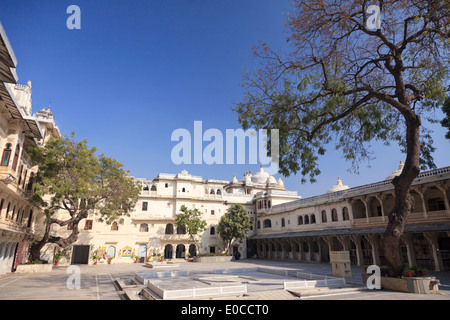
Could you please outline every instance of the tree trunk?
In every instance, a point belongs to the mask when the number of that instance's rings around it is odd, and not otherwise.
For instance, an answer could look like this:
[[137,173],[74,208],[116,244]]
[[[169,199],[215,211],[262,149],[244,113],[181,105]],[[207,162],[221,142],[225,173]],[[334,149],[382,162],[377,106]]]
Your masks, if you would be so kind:
[[414,206],[414,202],[410,192],[411,184],[420,172],[420,148],[419,129],[421,124],[420,117],[414,114],[406,117],[407,131],[406,137],[407,139],[407,155],[404,167],[400,175],[394,178],[392,182],[394,186],[395,202],[394,208],[389,214],[389,222],[385,232],[383,240],[385,257],[388,263],[389,275],[397,277],[402,275],[403,267],[402,257],[399,245],[400,243],[400,238],[403,234],[407,219]]
[[46,224],[44,235],[42,239],[37,242],[32,244],[30,251],[32,261],[40,260],[41,251],[44,246],[48,243],[52,243],[56,244],[62,248],[65,248],[78,240],[78,236],[79,232],[78,225],[81,220],[83,216],[81,214],[80,217],[73,221],[73,227],[72,232],[67,238],[55,237],[50,235],[51,227],[55,222]]
[[47,224],[45,228],[45,232],[43,237],[40,241],[36,242],[33,242],[30,249],[31,259],[33,261],[35,261],[40,260],[41,250],[48,241],[50,230],[50,224]]

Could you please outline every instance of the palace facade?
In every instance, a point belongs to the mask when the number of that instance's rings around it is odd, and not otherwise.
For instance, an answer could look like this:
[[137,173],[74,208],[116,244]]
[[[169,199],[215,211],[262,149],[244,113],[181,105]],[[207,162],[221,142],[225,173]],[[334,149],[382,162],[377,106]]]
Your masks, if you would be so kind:
[[[81,229],[78,241],[66,251],[67,257],[73,263],[89,263],[89,253],[97,250],[103,254],[114,258],[114,263],[135,261],[130,257],[137,256],[141,262],[154,253],[162,255],[166,259],[184,259],[187,253],[193,256],[199,253],[219,253],[225,250],[224,243],[220,239],[216,230],[221,217],[225,214],[230,205],[238,203],[243,205],[249,213],[254,225],[256,222],[255,197],[261,193],[272,194],[268,206],[299,199],[297,192],[287,191],[281,179],[276,180],[262,169],[254,175],[249,171],[239,182],[235,176],[231,181],[210,179],[206,180],[199,176],[192,175],[184,170],[177,174],[158,174],[153,180],[143,179],[135,179],[143,185],[137,205],[131,215],[109,225],[95,221],[95,216],[82,221]],[[182,206],[192,209],[197,209],[202,213],[202,217],[207,223],[207,229],[200,237],[200,244],[198,248],[193,244],[184,228],[176,227],[175,218]],[[232,245],[232,252],[239,251],[243,256],[247,251],[246,242],[240,243],[236,241]],[[66,236],[71,232],[65,228],[60,228],[53,231],[59,235]],[[50,248],[47,258],[51,257],[52,249]],[[251,233],[255,232],[254,227]]]
[[[345,186],[339,178],[336,185],[331,188],[324,194],[273,206],[270,208],[260,205],[270,200],[270,195],[261,195],[255,198],[257,221],[256,233],[248,240],[248,249],[260,258],[304,261],[329,262],[329,252],[339,250],[349,251],[352,265],[386,265],[382,244],[384,232],[388,223],[388,213],[394,208],[394,192],[391,180],[401,172],[404,164],[400,163],[399,169],[382,181],[352,188]],[[410,193],[414,199],[414,208],[408,219],[402,240],[401,249],[405,264],[422,266],[430,270],[450,270],[450,212],[449,208],[450,188],[450,166],[420,173],[413,183]]]
[[[233,242],[233,252],[239,251],[242,258],[252,258],[316,262],[329,262],[329,252],[337,250],[350,251],[351,262],[356,265],[385,264],[382,244],[383,236],[388,220],[387,216],[394,205],[392,178],[401,172],[403,163],[383,181],[350,188],[339,179],[325,194],[302,199],[293,191],[286,190],[282,180],[269,175],[262,168],[255,175],[248,171],[239,182],[235,176],[231,181],[215,180],[204,180],[185,171],[178,174],[160,174],[152,180],[138,179],[143,186],[135,211],[122,221],[108,225],[98,222],[94,218],[86,220],[78,242],[71,247],[67,256],[71,263],[89,263],[89,252],[97,250],[115,258],[114,263],[133,262],[132,256],[138,256],[141,262],[154,253],[159,253],[166,259],[184,259],[188,251],[192,256],[199,253],[222,252],[226,248],[217,233],[217,226],[220,218],[231,204],[240,203],[248,210],[253,226],[248,239],[244,243]],[[450,225],[449,190],[450,166],[421,173],[414,181],[411,192],[415,202],[414,209],[408,219],[401,247],[405,264],[422,266],[431,270],[450,270]],[[201,236],[200,247],[196,248],[189,238],[184,229],[176,226],[175,217],[182,205],[199,209],[207,223],[207,229]],[[70,231],[59,230],[59,235]]]
[[59,131],[55,124],[50,108],[41,110],[32,115],[31,100],[32,89],[30,80],[26,85],[17,84],[18,80],[16,70],[17,61],[2,25],[0,25],[0,157],[0,275],[10,272],[19,264],[27,263],[29,244],[36,236],[36,226],[41,224],[43,220],[43,213],[31,200],[33,193],[33,178],[37,171],[37,167],[33,165],[28,154],[29,148],[45,142],[53,134],[59,135]]
[[[230,180],[203,179],[184,170],[177,174],[159,174],[153,179],[136,179],[143,185],[135,211],[110,225],[96,221],[95,216],[82,220],[78,241],[68,248],[60,248],[49,244],[43,252],[42,258],[52,262],[55,252],[61,249],[65,252],[65,263],[92,263],[89,256],[96,251],[99,255],[114,257],[113,263],[131,263],[136,256],[140,262],[153,254],[160,254],[166,259],[184,259],[187,254],[224,252],[225,247],[217,233],[217,225],[231,204],[241,204],[248,210],[253,226],[246,241],[232,243],[232,252],[240,251],[242,258],[272,259],[311,262],[329,262],[330,251],[345,250],[350,252],[351,262],[356,265],[384,264],[383,234],[388,222],[388,214],[394,207],[394,192],[391,180],[403,170],[402,164],[382,181],[349,188],[340,179],[324,194],[302,199],[295,191],[286,190],[281,178],[276,179],[261,168],[257,173],[247,172],[239,181],[235,176]],[[30,243],[41,234],[45,214],[31,200],[33,193],[33,179],[38,169],[32,163],[28,153],[31,147],[44,143],[53,135],[59,135],[50,106],[32,114],[31,93],[31,81],[24,85],[18,84],[16,70],[17,60],[3,28],[0,23],[0,275],[11,272],[17,264],[26,263]],[[418,265],[433,270],[450,270],[450,166],[420,173],[412,185],[411,194],[415,202],[413,211],[409,216],[402,240],[401,249],[405,264]],[[207,223],[207,230],[201,235],[198,248],[191,242],[185,230],[175,225],[175,217],[183,205],[190,209],[199,209]],[[64,237],[72,231],[54,225],[53,232]]]

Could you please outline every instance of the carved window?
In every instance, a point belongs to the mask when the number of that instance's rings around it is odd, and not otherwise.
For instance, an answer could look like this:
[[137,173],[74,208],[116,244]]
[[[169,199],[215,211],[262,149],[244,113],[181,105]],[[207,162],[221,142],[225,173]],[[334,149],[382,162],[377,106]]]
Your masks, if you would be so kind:
[[174,232],[173,226],[172,224],[168,224],[166,225],[165,234],[173,234]]
[[117,222],[113,222],[111,226],[111,231],[118,231],[119,227],[118,228],[118,224]]
[[321,213],[322,221],[323,223],[327,222],[327,217],[326,212],[324,209]]
[[142,223],[144,224],[140,224],[139,232],[148,232],[149,228],[148,230],[148,224]]
[[264,228],[271,228],[271,220],[269,219],[265,219],[263,223],[264,223]]
[[92,230],[93,224],[93,220],[87,220],[86,219],[85,224],[84,230]]
[[338,221],[337,209],[336,211],[336,209],[332,209],[332,221]]
[[11,149],[11,143],[7,143],[4,150],[3,151],[2,159],[1,164],[3,166],[8,166],[12,150]]

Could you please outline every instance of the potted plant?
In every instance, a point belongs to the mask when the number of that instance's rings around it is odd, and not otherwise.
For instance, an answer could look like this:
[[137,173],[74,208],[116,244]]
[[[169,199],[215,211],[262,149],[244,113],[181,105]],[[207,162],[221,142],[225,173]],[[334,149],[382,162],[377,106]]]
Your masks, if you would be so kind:
[[60,265],[59,264],[60,259],[63,257],[63,256],[59,250],[58,253],[55,254],[53,259],[55,267],[56,266]]
[[423,268],[419,268],[415,270],[414,275],[418,277],[425,276],[427,275],[427,269]]
[[104,257],[107,259],[107,263],[110,264],[111,264],[111,263],[114,258],[115,257],[112,257],[108,255]]
[[97,265],[98,261],[101,258],[98,255],[98,251],[96,250],[92,252],[90,258],[92,261],[93,259],[93,264],[96,265]]
[[414,273],[414,270],[409,269],[405,269],[403,273],[403,276],[406,277],[413,277]]
[[132,255],[133,260],[134,258],[134,263],[137,263],[139,259],[140,258],[136,255]]

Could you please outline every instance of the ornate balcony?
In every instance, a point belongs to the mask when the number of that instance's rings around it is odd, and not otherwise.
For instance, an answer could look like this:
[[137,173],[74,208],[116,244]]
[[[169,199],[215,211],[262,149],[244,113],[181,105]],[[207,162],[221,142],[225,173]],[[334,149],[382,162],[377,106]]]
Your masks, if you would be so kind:
[[164,243],[185,243],[189,241],[189,234],[164,234],[160,239],[161,242]]
[[[446,222],[450,221],[450,210],[441,210],[437,211],[421,212],[411,213],[408,217],[407,224],[423,223],[438,222]],[[359,218],[353,220],[353,228],[361,228],[381,226],[387,226],[388,222],[388,216],[377,216],[375,217]]]

